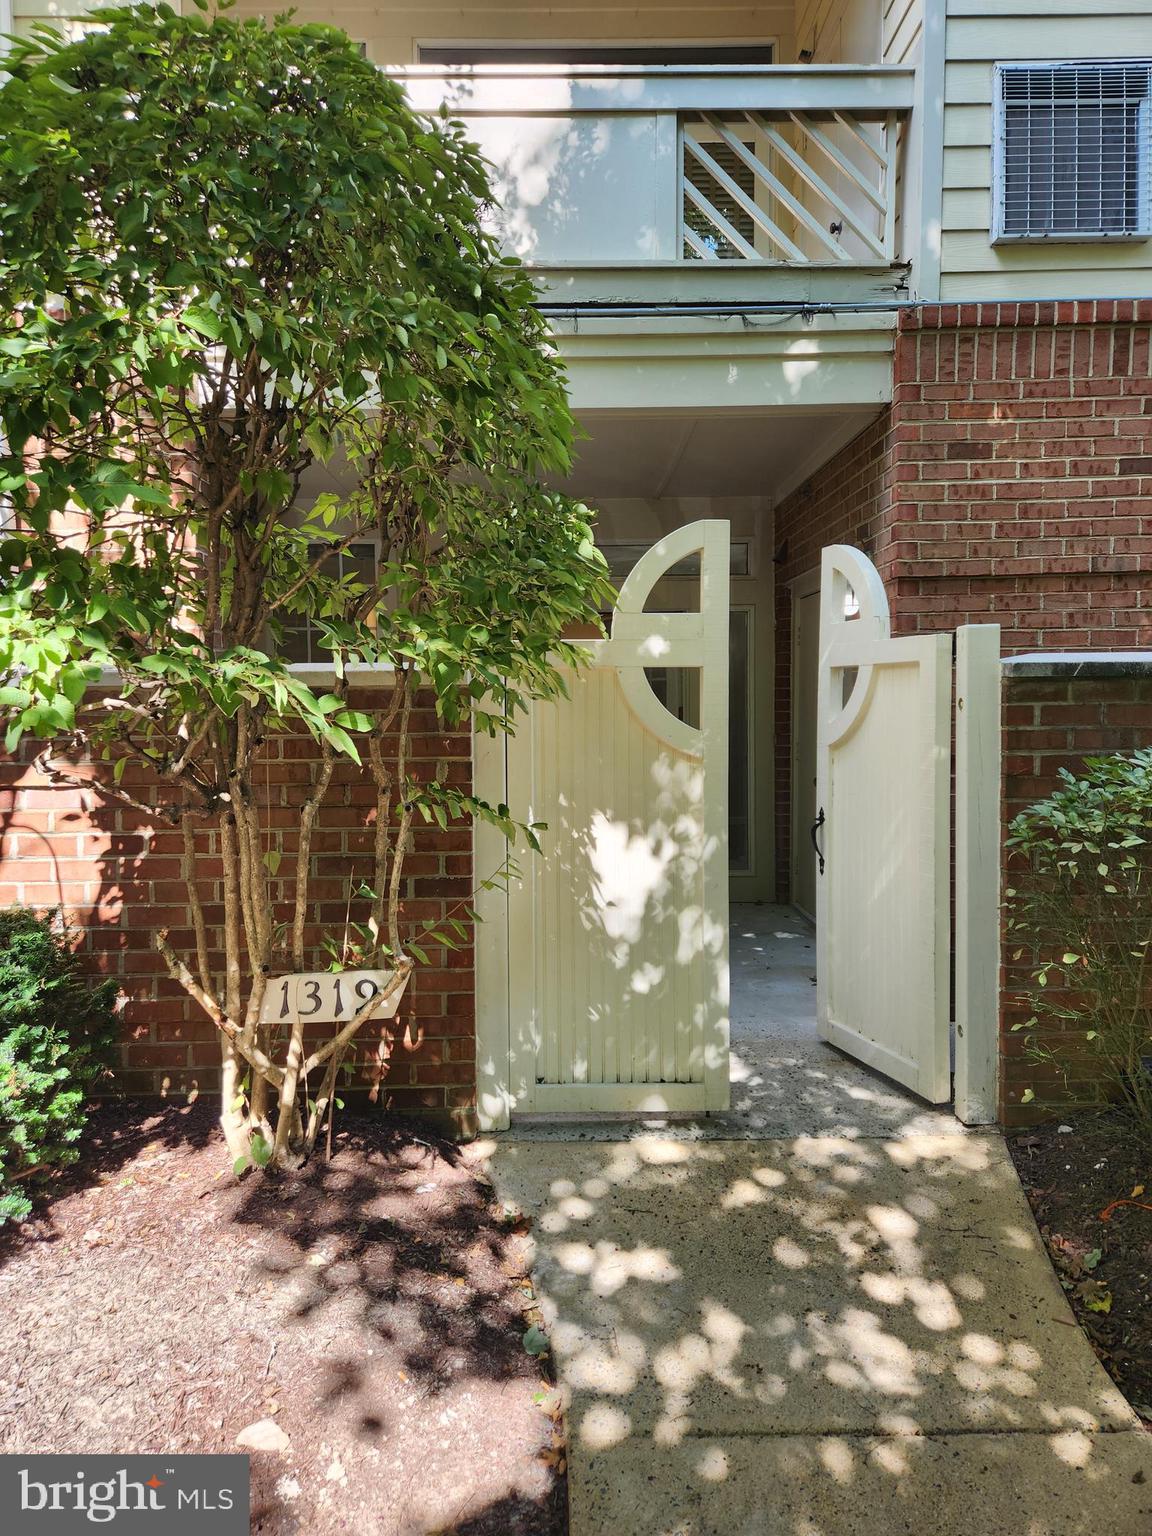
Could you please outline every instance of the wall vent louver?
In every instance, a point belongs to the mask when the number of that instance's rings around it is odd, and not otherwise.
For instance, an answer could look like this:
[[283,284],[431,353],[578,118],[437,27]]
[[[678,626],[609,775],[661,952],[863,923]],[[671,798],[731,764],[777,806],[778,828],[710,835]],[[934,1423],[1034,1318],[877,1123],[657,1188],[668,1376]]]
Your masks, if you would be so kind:
[[1002,240],[1143,238],[1152,233],[1152,118],[1149,110],[1152,93],[1152,60],[997,66],[994,199],[995,237]]

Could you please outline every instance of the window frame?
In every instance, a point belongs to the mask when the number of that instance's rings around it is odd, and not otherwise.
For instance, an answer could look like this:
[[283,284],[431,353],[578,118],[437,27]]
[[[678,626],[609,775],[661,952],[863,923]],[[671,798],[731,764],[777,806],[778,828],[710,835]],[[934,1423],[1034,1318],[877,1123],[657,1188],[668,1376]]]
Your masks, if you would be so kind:
[[[341,559],[355,550],[368,549],[372,550],[373,568],[378,576],[380,557],[380,540],[376,534],[366,534],[363,538],[358,538],[345,548],[335,551],[335,557]],[[273,648],[273,654],[288,665],[316,668],[327,666],[327,660],[302,659],[288,660],[286,650],[282,642]],[[310,614],[300,615],[291,614],[286,616],[290,624],[292,620],[302,618],[302,624],[296,632],[309,640],[308,649],[312,650],[310,626],[315,622]],[[375,629],[374,614],[368,618],[368,628]],[[322,542],[318,541],[310,547],[319,551]],[[282,619],[282,626],[288,628]]]
[[[991,243],[995,245],[1145,242],[1152,238],[1152,196],[1149,191],[1152,178],[1152,61],[1132,57],[1117,59],[1080,58],[1057,60],[1026,60],[996,61],[993,66],[991,211]],[[1010,74],[1026,70],[1056,72],[1064,69],[1140,67],[1149,68],[1149,92],[1139,105],[1137,154],[1138,225],[1134,230],[1043,231],[1039,230],[1011,231],[1006,229],[1006,175],[1007,119],[1004,84]]]
[[[519,69],[543,68],[561,72],[589,68],[607,73],[667,68],[729,69],[762,68],[781,63],[780,37],[775,34],[761,37],[706,37],[678,38],[665,41],[644,38],[591,36],[537,39],[422,36],[412,39],[413,63],[431,70],[465,70],[474,68]],[[546,62],[542,56],[548,53],[582,55],[606,52],[634,53],[637,57],[625,63],[597,64],[589,57],[574,57],[567,62]],[[701,64],[697,61],[701,52],[717,52],[771,53],[770,62],[742,63],[734,59]],[[445,52],[477,54],[470,62],[440,63],[425,54]],[[644,50],[669,55],[658,63],[644,62]],[[491,56],[500,53],[521,52],[523,56],[511,62]]]

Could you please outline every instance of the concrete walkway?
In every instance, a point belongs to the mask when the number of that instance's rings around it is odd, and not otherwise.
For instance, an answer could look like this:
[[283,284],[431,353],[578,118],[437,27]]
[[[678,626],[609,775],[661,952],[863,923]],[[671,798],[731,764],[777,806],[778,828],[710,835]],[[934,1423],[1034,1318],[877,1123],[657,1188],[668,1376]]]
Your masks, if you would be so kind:
[[572,1536],[1127,1536],[1152,1534],[1152,1443],[1094,1358],[1056,1283],[1003,1143],[996,1133],[968,1131],[818,1043],[814,1037],[811,936],[793,914],[766,908],[734,911],[734,1110],[719,1123],[526,1125],[497,1143],[490,1164],[500,1194],[534,1216],[535,1273],[561,1377],[571,1396],[570,1504]]

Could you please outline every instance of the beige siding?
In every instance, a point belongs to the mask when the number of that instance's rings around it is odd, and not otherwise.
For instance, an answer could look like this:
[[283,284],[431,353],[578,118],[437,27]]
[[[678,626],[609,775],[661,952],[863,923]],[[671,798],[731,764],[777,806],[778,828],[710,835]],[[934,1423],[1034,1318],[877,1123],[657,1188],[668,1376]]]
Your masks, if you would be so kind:
[[993,63],[1020,60],[1063,60],[1152,55],[1152,11],[1144,0],[999,0],[947,0],[941,291],[943,298],[1033,298],[1138,296],[1148,294],[1152,280],[1152,242],[991,244],[991,204]]
[[813,63],[875,63],[881,59],[882,15],[884,36],[888,36],[888,18],[884,11],[888,7],[897,14],[917,8],[922,0],[798,0],[796,8],[795,49],[811,51]]
[[892,64],[914,64],[920,56],[923,28],[924,0],[886,0],[882,23],[882,33],[881,44],[883,61]]
[[[415,61],[418,42],[485,41],[629,42],[690,40],[704,42],[779,42],[781,60],[792,59],[792,5],[782,3],[738,6],[711,0],[677,4],[664,0],[633,0],[626,8],[611,0],[586,0],[579,4],[539,6],[528,3],[509,4],[507,0],[473,0],[469,3],[366,4],[351,0],[300,0],[296,7],[297,20],[332,23],[366,44],[369,57],[381,64],[403,64]],[[239,0],[232,14],[242,16],[269,13],[265,0]]]
[[796,48],[810,50],[817,63],[871,63],[914,64],[919,56],[922,30],[924,0],[798,0],[796,11]]
[[[104,6],[122,3],[122,0],[12,0],[12,29],[15,34],[27,36],[37,24],[49,25],[71,38],[77,37],[99,17],[94,15]],[[168,0],[175,10],[180,10],[180,0]]]
[[[418,42],[540,41],[589,42],[774,42],[781,62],[793,61],[793,5],[786,2],[737,6],[720,0],[695,0],[690,5],[669,0],[635,0],[625,10],[612,0],[591,0],[569,5],[508,4],[508,0],[472,0],[468,3],[371,4],[358,0],[302,0],[293,8],[296,21],[335,24],[366,45],[369,57],[383,65],[415,62]],[[14,30],[24,33],[41,20],[70,31],[83,24],[81,19],[104,4],[119,4],[124,0],[13,0]],[[231,13],[238,17],[272,14],[275,9],[261,0],[239,0]],[[169,0],[178,10],[180,0]]]

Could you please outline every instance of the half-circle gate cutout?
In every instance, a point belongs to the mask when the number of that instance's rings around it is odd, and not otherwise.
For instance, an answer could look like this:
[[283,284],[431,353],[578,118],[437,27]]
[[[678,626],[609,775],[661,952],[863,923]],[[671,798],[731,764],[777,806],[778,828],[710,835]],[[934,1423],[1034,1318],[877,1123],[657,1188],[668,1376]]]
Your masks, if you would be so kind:
[[[730,525],[710,518],[689,524],[664,535],[643,554],[622,584],[612,618],[605,660],[615,666],[626,700],[642,724],[670,746],[696,758],[703,753],[703,731],[675,717],[658,698],[644,669],[654,667],[701,669],[701,694],[713,685],[705,666],[707,625],[722,626],[727,644]],[[645,606],[654,588],[676,564],[696,553],[700,554],[699,610],[673,613],[645,612]]]

